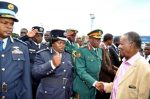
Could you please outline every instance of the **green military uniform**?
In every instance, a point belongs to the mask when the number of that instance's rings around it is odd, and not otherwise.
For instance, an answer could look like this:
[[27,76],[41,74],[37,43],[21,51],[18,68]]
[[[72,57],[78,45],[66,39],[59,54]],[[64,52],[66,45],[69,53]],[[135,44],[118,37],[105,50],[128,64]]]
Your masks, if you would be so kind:
[[[78,43],[67,41],[66,44],[65,51],[71,54],[72,56],[73,67],[75,64],[75,58],[77,49],[79,49],[79,48],[77,44]],[[76,75],[75,72],[76,74],[74,67],[73,70],[74,71],[73,73],[73,77],[74,79]]]
[[[96,49],[92,47],[91,44],[87,44],[86,46],[78,49],[76,53],[75,66],[76,75],[73,83],[73,90],[77,93],[79,94],[80,98],[81,99],[95,99],[96,92],[96,88],[92,85],[97,81],[99,81],[99,75],[101,68],[102,55],[102,51],[101,48],[97,48],[96,47],[97,51],[94,50]],[[98,33],[96,33],[92,35],[92,37],[96,34]]]
[[[76,44],[73,40],[73,42],[69,41],[69,38],[68,41],[66,43],[65,51],[71,54],[72,54],[73,61],[74,63],[74,59],[75,57],[76,51],[79,47],[78,48],[77,42]],[[67,29],[66,32],[67,34],[65,35],[74,36],[75,37],[78,32],[77,30],[71,29]]]
[[75,51],[79,48],[77,44],[78,43],[73,43],[71,44],[68,40],[66,43],[65,51],[66,51],[71,54],[74,54],[72,53],[77,52]]
[[83,47],[85,48],[82,48],[77,51],[77,55],[75,63],[76,64],[75,68],[77,73],[75,80],[74,78],[73,88],[75,92],[79,93],[80,97],[80,99],[95,99],[96,90],[95,87],[92,86],[94,82],[99,80],[99,75],[101,68],[101,62],[102,56],[101,58],[102,52],[100,48],[98,48],[97,54],[94,49],[89,50],[87,47]]

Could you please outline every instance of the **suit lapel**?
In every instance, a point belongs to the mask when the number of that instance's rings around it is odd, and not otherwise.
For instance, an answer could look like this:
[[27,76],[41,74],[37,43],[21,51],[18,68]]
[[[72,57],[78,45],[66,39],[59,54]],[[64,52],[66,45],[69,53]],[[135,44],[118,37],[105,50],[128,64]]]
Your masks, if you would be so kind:
[[126,78],[127,80],[129,76],[133,73],[135,72],[133,71],[137,68],[136,67],[135,65],[132,65],[126,72],[122,78],[119,83],[120,84],[126,80]]

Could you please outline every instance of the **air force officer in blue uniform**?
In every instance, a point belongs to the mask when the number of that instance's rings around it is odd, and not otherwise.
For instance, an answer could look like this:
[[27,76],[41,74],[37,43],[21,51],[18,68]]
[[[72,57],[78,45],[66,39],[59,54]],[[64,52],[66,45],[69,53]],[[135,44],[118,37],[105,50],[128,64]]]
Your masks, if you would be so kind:
[[41,80],[41,81],[38,87],[36,99],[70,99],[70,97],[72,93],[72,67],[71,54],[68,53],[64,51],[65,45],[65,40],[67,40],[64,35],[64,32],[66,31],[60,30],[53,30],[51,31],[52,39],[52,47],[47,49],[44,49],[38,52],[37,53],[32,71],[33,77],[35,77],[37,79]]
[[14,22],[16,22],[18,21],[15,16],[15,12],[16,13],[18,9],[17,8],[14,4],[6,2],[0,1],[0,99],[32,99],[31,85],[30,76],[30,69],[29,54],[27,46],[21,41],[17,39],[13,39],[11,36],[13,29]]

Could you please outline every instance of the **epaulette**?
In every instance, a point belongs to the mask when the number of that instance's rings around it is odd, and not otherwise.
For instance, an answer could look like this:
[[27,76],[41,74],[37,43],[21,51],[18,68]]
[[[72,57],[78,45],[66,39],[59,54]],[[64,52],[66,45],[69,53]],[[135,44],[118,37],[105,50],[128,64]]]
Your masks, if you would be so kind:
[[46,49],[42,49],[36,52],[36,53],[40,53],[44,51],[49,50],[49,48],[44,48]]
[[27,45],[28,44],[23,41],[17,38],[12,38],[17,41],[18,41],[27,46]]

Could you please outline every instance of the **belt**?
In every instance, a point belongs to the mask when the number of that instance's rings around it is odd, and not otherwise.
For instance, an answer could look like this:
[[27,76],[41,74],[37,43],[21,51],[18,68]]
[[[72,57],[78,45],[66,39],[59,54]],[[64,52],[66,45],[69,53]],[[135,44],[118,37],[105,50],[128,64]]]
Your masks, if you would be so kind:
[[11,89],[15,87],[16,85],[16,83],[9,84],[9,86],[6,82],[2,82],[4,83],[0,84],[0,92],[6,92]]
[[59,78],[55,77],[57,78],[51,77],[49,78],[45,78],[41,80],[41,83],[44,83],[48,85],[61,86],[63,86],[67,84],[68,80],[68,78]]

